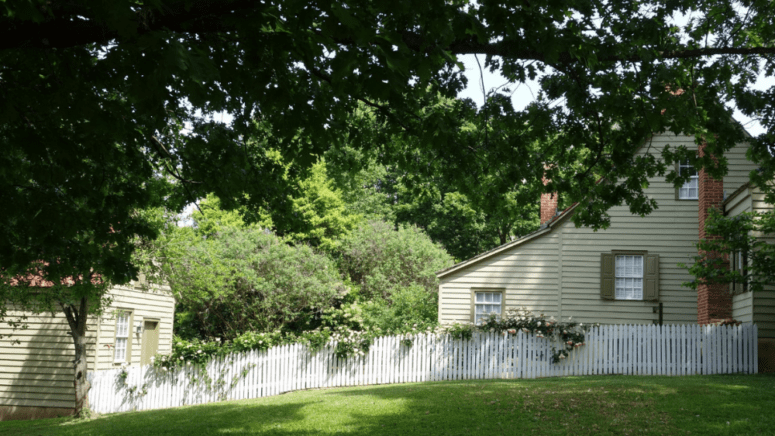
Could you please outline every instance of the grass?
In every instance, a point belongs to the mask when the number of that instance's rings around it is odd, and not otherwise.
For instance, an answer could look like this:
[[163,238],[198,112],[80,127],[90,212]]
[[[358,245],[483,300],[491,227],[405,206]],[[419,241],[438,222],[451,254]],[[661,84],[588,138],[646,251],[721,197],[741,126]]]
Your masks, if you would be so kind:
[[0,434],[41,436],[56,435],[241,435],[258,434],[281,435],[334,434],[392,435],[411,434],[435,435],[502,434],[527,435],[750,435],[775,433],[775,375],[663,377],[605,376],[506,381],[492,380],[425,383],[301,391],[263,399],[236,401],[152,411],[104,415],[92,420],[58,419],[0,422]]

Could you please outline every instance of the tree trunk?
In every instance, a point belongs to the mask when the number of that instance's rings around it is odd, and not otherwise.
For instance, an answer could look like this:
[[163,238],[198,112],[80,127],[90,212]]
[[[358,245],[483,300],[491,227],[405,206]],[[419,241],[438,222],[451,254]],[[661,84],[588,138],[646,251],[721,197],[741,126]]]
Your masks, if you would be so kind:
[[86,325],[88,310],[88,298],[82,297],[78,308],[71,304],[62,304],[63,310],[67,318],[75,348],[75,357],[73,362],[74,374],[75,416],[80,418],[84,411],[89,409],[88,392],[91,386],[87,378],[87,332]]

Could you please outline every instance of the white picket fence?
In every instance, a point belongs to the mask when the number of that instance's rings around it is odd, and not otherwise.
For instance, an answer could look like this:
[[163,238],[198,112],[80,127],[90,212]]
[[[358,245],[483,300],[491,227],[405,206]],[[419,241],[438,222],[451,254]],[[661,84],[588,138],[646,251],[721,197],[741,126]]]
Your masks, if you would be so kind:
[[[335,356],[333,343],[314,353],[301,344],[281,346],[264,351],[241,353],[212,361],[206,369],[210,382],[195,366],[167,372],[148,367],[129,367],[124,381],[119,375],[122,370],[116,369],[90,373],[91,384],[90,398],[93,411],[104,413],[165,408],[219,401],[264,397],[300,389],[449,380],[530,378],[603,374],[678,375],[737,373],[757,373],[757,326],[747,325],[722,327],[690,325],[670,326],[640,325],[609,325],[592,328],[586,335],[586,344],[574,350],[569,357],[557,364],[551,363],[552,348],[560,345],[519,331],[516,335],[477,332],[471,340],[457,340],[448,335],[422,335],[377,338],[367,355],[340,359]],[[400,342],[408,337],[414,343],[409,347]]]

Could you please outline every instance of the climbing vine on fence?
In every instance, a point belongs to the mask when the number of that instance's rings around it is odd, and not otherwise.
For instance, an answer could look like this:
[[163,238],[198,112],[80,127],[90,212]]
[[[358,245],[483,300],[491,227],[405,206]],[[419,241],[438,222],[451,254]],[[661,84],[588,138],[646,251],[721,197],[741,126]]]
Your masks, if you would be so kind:
[[561,343],[560,347],[553,347],[552,363],[558,363],[567,358],[574,349],[585,345],[586,334],[593,325],[573,322],[571,318],[564,322],[551,318],[547,320],[543,313],[536,317],[528,310],[524,308],[509,308],[503,317],[489,316],[481,325],[473,327],[482,331],[499,332],[506,334],[516,334],[520,330],[527,334],[532,334],[539,338],[544,338]]
[[543,314],[536,315],[524,308],[519,309],[508,309],[502,317],[491,316],[479,325],[467,324],[455,324],[419,330],[416,325],[407,326],[405,330],[396,332],[386,332],[379,329],[367,330],[337,329],[323,328],[298,334],[283,332],[278,330],[269,332],[248,332],[239,336],[232,341],[212,341],[186,340],[175,338],[171,355],[160,355],[155,358],[154,366],[164,370],[186,365],[204,368],[207,362],[217,357],[226,358],[233,353],[255,350],[265,350],[277,346],[302,343],[314,350],[318,350],[330,343],[335,344],[335,354],[340,358],[366,355],[377,337],[394,334],[404,337],[400,340],[403,346],[412,347],[412,341],[408,336],[419,333],[449,334],[456,339],[471,340],[475,331],[488,332],[499,332],[505,335],[515,334],[519,331],[558,342],[561,346],[553,348],[552,362],[557,363],[568,357],[573,350],[585,344],[585,336],[591,326],[569,320],[564,322],[546,318]]

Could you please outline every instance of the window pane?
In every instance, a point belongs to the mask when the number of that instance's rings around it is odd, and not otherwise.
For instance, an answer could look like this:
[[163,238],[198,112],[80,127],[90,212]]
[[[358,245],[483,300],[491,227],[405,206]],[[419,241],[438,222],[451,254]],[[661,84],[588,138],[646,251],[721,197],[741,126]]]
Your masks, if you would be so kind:
[[126,352],[127,338],[117,338],[115,346],[115,361],[126,361]]
[[476,293],[476,302],[484,302],[484,299],[485,297],[483,293]]
[[615,269],[616,273],[615,280],[615,298],[623,300],[642,300],[643,268],[643,256],[635,255],[620,255],[615,257]]

